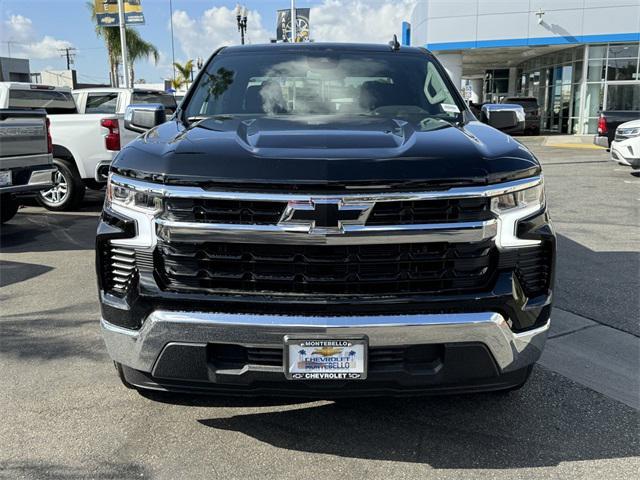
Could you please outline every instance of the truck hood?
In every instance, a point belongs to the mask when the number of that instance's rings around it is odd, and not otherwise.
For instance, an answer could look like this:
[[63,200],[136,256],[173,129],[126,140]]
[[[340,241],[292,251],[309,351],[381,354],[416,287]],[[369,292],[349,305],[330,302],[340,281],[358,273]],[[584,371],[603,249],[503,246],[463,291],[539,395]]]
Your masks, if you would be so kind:
[[221,116],[206,119],[186,127],[179,121],[167,122],[135,140],[121,151],[112,168],[121,174],[160,182],[210,186],[214,184],[299,185],[406,185],[433,184],[450,185],[495,183],[534,175],[540,171],[539,163],[527,149],[514,139],[479,122],[470,122],[461,128],[433,118],[417,125],[398,119],[366,116],[344,117],[331,116],[234,118]]

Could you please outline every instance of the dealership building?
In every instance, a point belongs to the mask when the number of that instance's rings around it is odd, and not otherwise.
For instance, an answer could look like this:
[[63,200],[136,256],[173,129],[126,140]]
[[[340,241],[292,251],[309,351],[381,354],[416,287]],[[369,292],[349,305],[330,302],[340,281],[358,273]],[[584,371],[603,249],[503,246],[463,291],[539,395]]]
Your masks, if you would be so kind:
[[419,0],[408,23],[403,24],[403,43],[415,46],[424,46],[436,54],[445,66],[465,97],[475,103],[499,101],[503,98],[517,96],[536,97],[540,106],[543,131],[563,133],[588,134],[596,132],[599,110],[640,110],[640,72],[639,57],[640,35],[640,0]]

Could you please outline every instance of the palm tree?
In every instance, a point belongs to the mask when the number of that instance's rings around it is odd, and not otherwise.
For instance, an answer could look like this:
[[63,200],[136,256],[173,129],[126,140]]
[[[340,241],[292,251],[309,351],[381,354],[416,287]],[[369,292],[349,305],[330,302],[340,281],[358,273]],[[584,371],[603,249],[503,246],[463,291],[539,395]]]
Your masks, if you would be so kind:
[[181,82],[181,86],[189,84],[193,69],[193,60],[189,59],[183,64],[176,62],[173,64],[178,72],[179,74],[178,78]]
[[185,85],[185,81],[181,77],[177,77],[179,78],[172,79],[170,83],[171,83],[171,87],[176,91],[180,90],[181,87]]
[[[133,84],[135,76],[134,67],[134,63],[138,60],[146,58],[147,59],[153,59],[156,66],[160,58],[158,49],[151,43],[146,41],[139,35],[138,31],[132,28],[127,28],[126,39],[129,60],[130,80],[131,84]],[[118,47],[121,45],[118,41]]]
[[[87,2],[87,6],[91,13],[92,20],[95,24],[95,29],[97,36],[103,38],[107,50],[110,67],[110,78],[112,86],[117,86],[118,82],[118,70],[121,58],[121,48],[119,28],[113,27],[104,27],[98,26],[95,6],[93,2]],[[126,27],[126,40],[130,63],[129,70],[131,81],[133,84],[134,76],[134,61],[144,58],[152,58],[157,65],[159,59],[159,52],[155,46],[141,37],[138,31],[130,27]]]

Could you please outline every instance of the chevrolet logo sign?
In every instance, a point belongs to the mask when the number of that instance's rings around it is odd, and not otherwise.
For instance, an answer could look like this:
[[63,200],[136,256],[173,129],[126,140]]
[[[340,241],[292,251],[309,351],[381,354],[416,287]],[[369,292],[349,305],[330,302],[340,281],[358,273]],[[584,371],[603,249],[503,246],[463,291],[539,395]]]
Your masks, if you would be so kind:
[[345,204],[341,198],[328,198],[316,199],[312,198],[307,201],[289,201],[285,210],[279,222],[279,226],[288,227],[295,229],[302,228],[310,233],[318,234],[329,233],[344,233],[344,225],[359,225],[364,226],[374,204],[373,202],[361,202],[357,204]]

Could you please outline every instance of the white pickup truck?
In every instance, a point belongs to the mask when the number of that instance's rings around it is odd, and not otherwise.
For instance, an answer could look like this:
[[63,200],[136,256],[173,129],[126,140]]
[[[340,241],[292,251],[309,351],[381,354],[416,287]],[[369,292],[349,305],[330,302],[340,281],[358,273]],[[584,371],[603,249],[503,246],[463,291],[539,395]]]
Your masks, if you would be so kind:
[[150,90],[106,88],[82,89],[73,91],[69,88],[14,82],[0,82],[0,108],[45,109],[50,120],[50,130],[53,142],[53,161],[57,168],[53,187],[42,191],[37,200],[49,210],[69,210],[78,206],[84,198],[86,188],[101,189],[105,183],[109,165],[122,146],[137,137],[139,133],[124,129],[123,115],[128,104],[135,103],[160,103],[165,105],[168,113],[172,114],[176,107],[175,98],[171,95],[163,92]]

